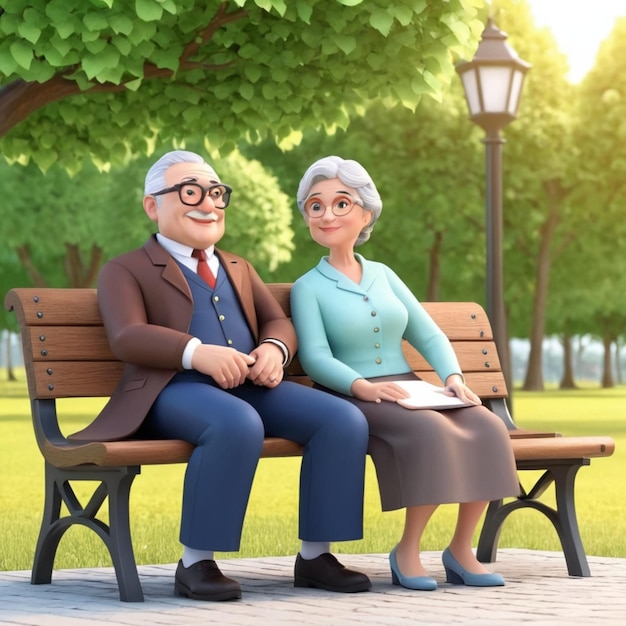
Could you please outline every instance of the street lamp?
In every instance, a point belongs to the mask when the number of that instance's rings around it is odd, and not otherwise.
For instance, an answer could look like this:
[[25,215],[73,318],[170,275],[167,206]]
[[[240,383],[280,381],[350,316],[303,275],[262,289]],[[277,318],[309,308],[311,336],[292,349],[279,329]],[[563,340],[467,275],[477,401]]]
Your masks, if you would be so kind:
[[486,134],[483,140],[486,146],[486,205],[487,255],[486,262],[487,288],[486,292],[487,312],[494,331],[494,338],[501,361],[504,377],[511,397],[512,384],[504,303],[503,279],[502,232],[502,146],[504,141],[500,133],[501,129],[516,118],[525,75],[531,65],[519,58],[517,54],[506,42],[507,34],[497,28],[489,17],[474,58],[470,61],[457,64],[456,69],[462,80],[471,120],[482,128]]

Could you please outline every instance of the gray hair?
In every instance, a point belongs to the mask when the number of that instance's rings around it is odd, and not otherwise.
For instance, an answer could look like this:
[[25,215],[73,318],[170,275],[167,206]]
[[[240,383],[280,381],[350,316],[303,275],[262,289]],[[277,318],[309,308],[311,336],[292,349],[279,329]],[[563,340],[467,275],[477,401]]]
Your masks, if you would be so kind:
[[[165,154],[154,163],[147,172],[145,180],[144,195],[151,195],[167,187],[167,183],[165,177],[166,171],[173,165],[181,163],[205,163],[204,159],[199,155],[193,152],[182,150],[174,150]],[[219,180],[212,167],[207,165],[212,170],[215,175],[217,180]]]
[[304,205],[310,191],[313,186],[322,180],[338,178],[343,183],[356,190],[363,203],[363,208],[371,212],[372,217],[369,223],[361,232],[354,245],[360,245],[368,240],[375,224],[379,217],[382,210],[382,201],[373,180],[361,164],[353,160],[346,160],[337,156],[328,156],[318,160],[308,168],[300,182],[297,193],[297,203],[302,216],[306,215]]

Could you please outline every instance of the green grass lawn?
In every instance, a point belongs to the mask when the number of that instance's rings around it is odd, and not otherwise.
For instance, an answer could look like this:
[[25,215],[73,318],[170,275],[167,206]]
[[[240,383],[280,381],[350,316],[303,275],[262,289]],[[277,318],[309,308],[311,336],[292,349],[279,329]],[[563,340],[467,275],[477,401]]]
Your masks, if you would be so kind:
[[[557,431],[567,435],[609,435],[616,441],[616,452],[612,457],[593,460],[590,467],[581,468],[577,480],[576,505],[583,540],[587,554],[626,557],[626,386],[610,390],[588,388],[572,391],[516,392],[514,398],[514,417],[520,427]],[[39,527],[43,502],[43,462],[35,442],[30,421],[30,408],[23,380],[16,383],[0,382],[0,570],[30,569]],[[261,460],[252,490],[240,552],[227,556],[291,555],[298,551],[297,521],[299,458]],[[182,483],[185,466],[144,467],[134,483],[131,500],[133,542],[138,564],[174,563],[181,556],[178,535]],[[366,491],[364,540],[333,545],[334,552],[369,553],[388,552],[399,538],[403,521],[402,511],[382,514],[373,466],[368,458]],[[534,510],[516,511],[504,524],[499,546],[546,550],[561,550],[556,533],[547,519]],[[57,568],[109,566],[111,561],[96,535],[82,528],[72,528],[62,540],[55,564]],[[424,536],[423,550],[441,550],[448,544],[457,508],[447,504],[437,511]],[[67,400],[62,403],[63,429],[69,433],[78,429],[92,418],[103,403],[98,400]]]

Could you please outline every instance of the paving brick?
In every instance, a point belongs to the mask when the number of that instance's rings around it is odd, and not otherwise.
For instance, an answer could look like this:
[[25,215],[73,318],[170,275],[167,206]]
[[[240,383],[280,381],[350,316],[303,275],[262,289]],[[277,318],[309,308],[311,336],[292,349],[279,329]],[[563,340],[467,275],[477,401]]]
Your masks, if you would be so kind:
[[314,625],[427,625],[471,623],[485,625],[531,624],[536,625],[591,624],[626,625],[626,558],[588,557],[592,577],[578,578],[568,576],[562,553],[509,549],[498,551],[498,561],[487,568],[504,574],[507,586],[485,589],[457,586],[446,583],[439,552],[428,552],[423,555],[423,563],[440,584],[435,592],[413,591],[391,585],[387,554],[340,555],[344,565],[365,571],[373,581],[373,591],[356,594],[339,594],[293,587],[293,557],[276,557],[220,560],[219,564],[224,573],[241,581],[243,600],[223,603],[199,602],[173,596],[174,564],[138,567],[145,597],[144,603],[120,603],[113,568],[103,568],[54,571],[51,585],[30,585],[30,572],[0,572],[0,626],[100,626],[106,624],[121,626],[191,626],[205,624],[241,626],[309,624]]

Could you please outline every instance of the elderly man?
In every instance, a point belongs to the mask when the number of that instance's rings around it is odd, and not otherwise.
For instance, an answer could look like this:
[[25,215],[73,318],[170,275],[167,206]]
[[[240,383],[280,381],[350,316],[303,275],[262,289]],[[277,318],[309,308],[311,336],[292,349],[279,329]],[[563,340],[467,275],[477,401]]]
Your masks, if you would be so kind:
[[107,405],[91,425],[74,435],[73,439],[174,438],[186,440],[195,446],[185,474],[180,539],[184,549],[175,576],[175,593],[199,600],[228,600],[242,597],[239,583],[223,575],[214,560],[214,551],[238,551],[251,485],[265,436],[284,437],[304,445],[300,484],[299,534],[303,542],[295,564],[295,586],[319,588],[339,592],[365,591],[372,586],[366,575],[344,568],[330,552],[330,542],[362,538],[363,486],[368,427],[362,412],[350,403],[323,392],[282,380],[284,366],[292,359],[297,346],[293,327],[254,269],[244,258],[214,248],[225,232],[225,215],[232,190],[198,154],[176,150],[161,157],[146,174],[143,208],[159,230],[143,247],[111,260],[100,271],[97,296],[112,351],[127,364],[124,375]]

